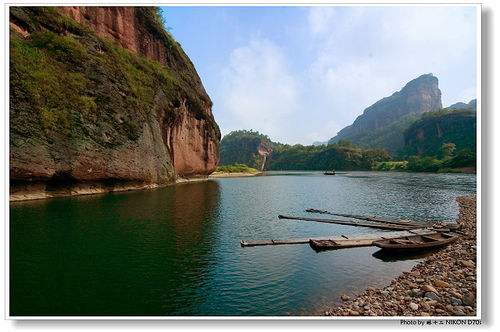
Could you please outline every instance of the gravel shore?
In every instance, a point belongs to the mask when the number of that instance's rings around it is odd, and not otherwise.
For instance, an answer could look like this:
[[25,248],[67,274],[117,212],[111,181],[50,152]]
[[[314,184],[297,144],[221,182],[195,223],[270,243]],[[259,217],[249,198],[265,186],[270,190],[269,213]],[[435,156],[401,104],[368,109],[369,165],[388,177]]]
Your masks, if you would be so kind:
[[388,287],[378,289],[370,288],[354,298],[342,294],[340,305],[325,312],[325,315],[340,316],[476,316],[476,196],[469,196],[457,198],[460,209],[458,222],[463,226],[460,231],[464,233],[455,243],[429,256],[410,271],[404,273],[392,281]]

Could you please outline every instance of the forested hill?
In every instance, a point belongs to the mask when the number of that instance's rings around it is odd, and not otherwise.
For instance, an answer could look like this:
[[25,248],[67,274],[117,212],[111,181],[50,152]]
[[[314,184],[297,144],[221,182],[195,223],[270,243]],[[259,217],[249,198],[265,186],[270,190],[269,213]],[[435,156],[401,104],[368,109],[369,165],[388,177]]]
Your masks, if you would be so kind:
[[476,114],[475,109],[471,108],[458,110],[449,108],[441,111],[428,113],[424,115],[407,129],[404,134],[405,146],[401,152],[401,156],[421,155],[441,157],[443,144],[453,143],[455,148],[458,152],[465,149],[472,152],[476,152]]
[[334,144],[317,146],[291,145],[272,142],[267,136],[255,131],[240,130],[231,133],[223,137],[220,146],[220,160],[222,165],[241,163],[258,169],[273,170],[325,170],[329,169],[344,170],[369,170],[376,162],[390,160],[391,158],[388,152],[382,149],[365,149],[344,140]]
[[268,155],[272,153],[273,147],[278,144],[271,142],[268,136],[258,133],[260,132],[249,130],[238,130],[225,135],[222,139],[220,145],[220,165],[239,164],[243,164],[260,170],[264,168],[265,161]]

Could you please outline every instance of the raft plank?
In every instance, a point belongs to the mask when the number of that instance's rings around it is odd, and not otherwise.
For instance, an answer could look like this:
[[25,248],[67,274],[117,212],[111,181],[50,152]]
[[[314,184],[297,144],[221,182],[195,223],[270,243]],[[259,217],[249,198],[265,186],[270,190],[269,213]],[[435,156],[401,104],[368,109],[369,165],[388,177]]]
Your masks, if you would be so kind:
[[257,240],[243,240],[239,243],[244,247],[274,245],[297,244],[307,244],[311,240],[329,240],[337,242],[343,248],[367,246],[371,246],[373,241],[395,238],[406,236],[411,236],[416,234],[421,235],[427,235],[436,233],[437,231],[433,229],[420,229],[416,229],[405,231],[399,231],[371,234],[362,234],[355,236],[350,236],[346,239],[347,236],[343,235],[339,236],[329,236],[321,237],[303,238],[281,239]]

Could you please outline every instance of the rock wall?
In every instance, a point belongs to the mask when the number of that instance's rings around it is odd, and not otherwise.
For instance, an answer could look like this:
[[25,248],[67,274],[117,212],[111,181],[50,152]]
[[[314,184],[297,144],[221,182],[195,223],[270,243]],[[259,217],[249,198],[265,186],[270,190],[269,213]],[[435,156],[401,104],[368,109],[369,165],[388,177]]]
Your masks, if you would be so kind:
[[[178,176],[187,177],[206,175],[214,171],[218,163],[220,133],[211,110],[212,104],[192,63],[179,45],[162,27],[152,7],[10,7],[11,56],[10,67],[10,169],[11,189],[20,188],[27,190],[26,184],[37,184],[37,188],[43,188],[44,184],[85,184],[93,193],[96,185],[106,191],[115,187],[125,188],[128,181],[134,187],[149,187],[174,181]],[[127,55],[129,50],[134,56]]]
[[175,170],[180,176],[204,175],[209,174],[215,170],[218,162],[218,139],[216,131],[213,127],[214,120],[211,110],[211,102],[190,60],[182,51],[178,52],[166,44],[161,35],[155,35],[157,27],[150,22],[151,18],[146,16],[144,11],[140,11],[137,7],[76,7],[60,7],[62,11],[78,22],[89,26],[99,35],[115,40],[123,47],[131,51],[139,53],[174,70],[183,71],[187,70],[193,72],[197,91],[205,101],[204,109],[200,110],[210,119],[212,123],[198,119],[192,115],[186,104],[186,100],[181,100],[182,106],[177,109],[181,114],[182,120],[177,122],[174,127],[164,127],[164,133],[168,136],[167,145],[170,150]]

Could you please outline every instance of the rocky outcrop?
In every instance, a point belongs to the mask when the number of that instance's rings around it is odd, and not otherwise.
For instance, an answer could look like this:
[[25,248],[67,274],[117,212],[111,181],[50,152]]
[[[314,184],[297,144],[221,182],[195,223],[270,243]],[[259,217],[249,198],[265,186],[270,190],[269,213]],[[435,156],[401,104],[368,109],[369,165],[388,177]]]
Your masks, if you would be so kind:
[[10,7],[11,42],[10,55],[10,175],[13,191],[33,183],[39,188],[70,184],[75,187],[101,188],[105,191],[125,187],[128,182],[134,187],[149,187],[175,181],[177,176],[187,177],[211,174],[217,166],[220,133],[211,111],[212,104],[193,65],[180,46],[163,28],[155,8],[150,7]]
[[382,99],[364,110],[363,114],[357,117],[353,124],[341,130],[335,137],[330,140],[330,143],[334,143],[344,139],[349,140],[356,144],[368,147],[385,148],[391,151],[395,152],[403,146],[403,132],[412,121],[420,114],[427,112],[438,110],[442,108],[441,97],[441,92],[438,87],[438,79],[431,74],[425,74],[407,83],[403,89],[388,97]]
[[277,144],[271,141],[268,136],[261,134],[256,131],[238,130],[240,131],[234,131],[224,136],[221,142],[220,154],[221,164],[224,165],[235,164],[240,163],[261,170],[265,170],[268,159],[273,152],[273,146]]

